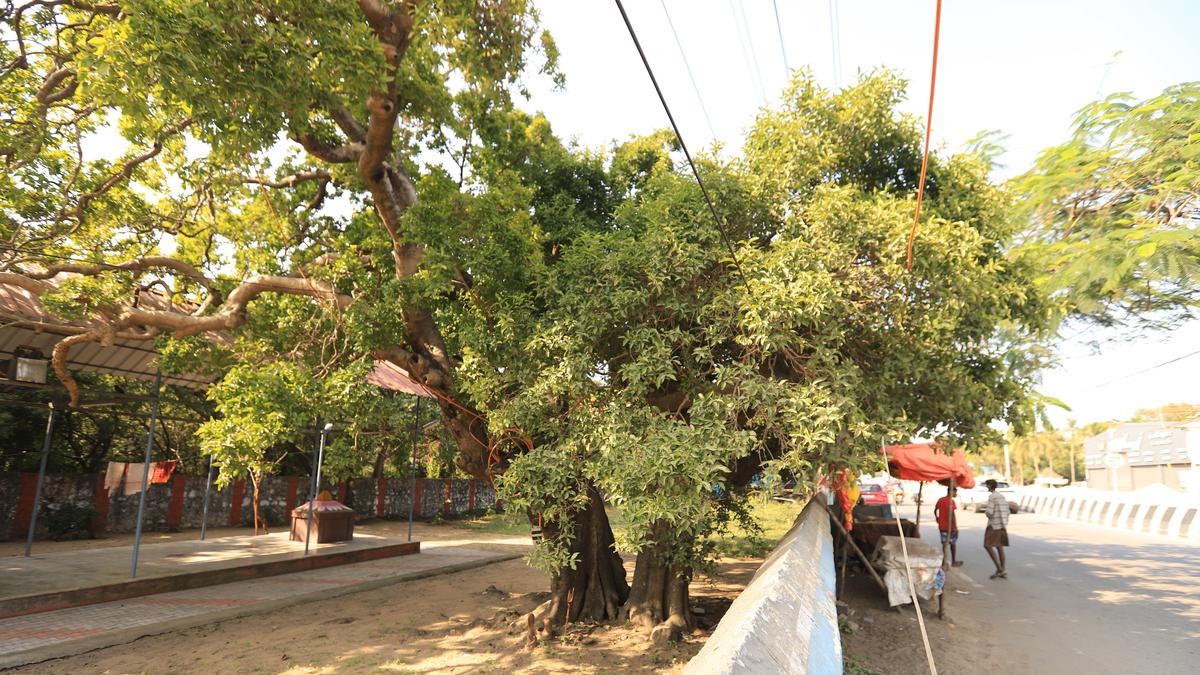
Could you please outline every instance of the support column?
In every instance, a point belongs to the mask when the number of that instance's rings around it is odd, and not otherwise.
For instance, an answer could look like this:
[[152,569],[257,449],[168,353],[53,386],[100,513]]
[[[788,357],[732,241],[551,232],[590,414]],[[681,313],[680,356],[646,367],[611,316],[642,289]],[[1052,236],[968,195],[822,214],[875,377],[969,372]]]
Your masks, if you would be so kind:
[[154,401],[151,416],[149,423],[143,467],[142,488],[140,494],[138,512],[135,531],[135,537],[132,556],[130,578],[136,578],[138,560],[143,523],[146,499],[149,489],[150,465],[154,444],[154,437],[157,418],[160,410],[162,381],[161,372],[156,372]]
[[35,486],[32,508],[30,514],[25,551],[25,557],[30,557],[33,539],[35,535],[38,513],[40,509],[41,494],[57,411],[51,403],[41,458]]

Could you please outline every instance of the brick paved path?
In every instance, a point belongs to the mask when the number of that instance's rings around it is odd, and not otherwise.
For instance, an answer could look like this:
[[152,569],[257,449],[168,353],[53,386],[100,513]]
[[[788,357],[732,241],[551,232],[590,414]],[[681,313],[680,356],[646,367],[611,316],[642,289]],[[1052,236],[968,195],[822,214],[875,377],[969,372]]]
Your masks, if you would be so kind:
[[129,641],[140,636],[161,633],[241,615],[272,610],[282,606],[345,593],[412,578],[515,558],[518,553],[502,553],[465,546],[430,543],[423,544],[422,553],[360,563],[110,602],[0,620],[0,669]]

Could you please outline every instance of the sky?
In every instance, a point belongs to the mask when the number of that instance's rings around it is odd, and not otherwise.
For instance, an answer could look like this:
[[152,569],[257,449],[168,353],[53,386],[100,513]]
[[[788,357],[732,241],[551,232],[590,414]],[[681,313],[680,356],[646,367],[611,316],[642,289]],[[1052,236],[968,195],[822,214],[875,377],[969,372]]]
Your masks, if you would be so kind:
[[[1065,140],[1075,111],[1096,97],[1124,91],[1146,98],[1175,83],[1200,80],[1200,42],[1193,33],[1200,24],[1200,3],[1193,0],[944,0],[932,135],[934,146],[954,151],[983,131],[996,130],[1007,136],[998,179],[1019,174],[1030,166],[1040,149]],[[625,0],[627,11],[688,145],[695,153],[719,143],[734,153],[759,109],[777,99],[791,69],[808,68],[824,86],[835,87],[851,82],[859,71],[887,66],[910,81],[909,98],[901,108],[924,119],[929,92],[935,0]],[[545,112],[558,134],[593,148],[669,124],[613,2],[608,0],[536,0],[545,26],[556,39],[567,86],[557,91],[546,79],[531,79],[528,108]],[[1055,425],[1129,418],[1136,410],[1176,402],[1200,402],[1200,353],[1159,368],[1150,368],[1200,348],[1200,320],[1167,332],[1140,335],[1126,330],[1069,330],[1060,350],[1061,366],[1046,373],[1041,392],[1067,402],[1071,409],[1051,411]],[[694,89],[669,24],[673,24],[697,85]]]

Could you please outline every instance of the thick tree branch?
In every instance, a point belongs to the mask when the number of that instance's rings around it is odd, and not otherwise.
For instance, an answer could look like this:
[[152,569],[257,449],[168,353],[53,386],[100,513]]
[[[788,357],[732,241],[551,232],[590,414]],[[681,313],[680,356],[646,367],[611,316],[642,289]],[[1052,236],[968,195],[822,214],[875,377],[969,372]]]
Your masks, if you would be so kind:
[[340,146],[332,146],[321,141],[311,134],[299,134],[294,138],[308,153],[321,160],[330,163],[356,163],[363,152],[363,144],[355,142]]
[[132,158],[120,165],[119,169],[112,174],[94,189],[80,196],[74,208],[60,210],[56,217],[57,220],[71,219],[82,220],[85,211],[89,203],[103,195],[119,183],[129,179],[137,167],[155,157],[162,152],[166,138],[181,132],[191,124],[191,120],[186,120],[181,123],[165,129],[149,150]]
[[332,177],[329,172],[322,170],[307,171],[299,172],[277,180],[273,180],[263,177],[249,177],[241,179],[244,184],[256,184],[275,189],[289,188],[303,182],[312,181],[329,181]]
[[353,142],[362,143],[366,141],[366,128],[357,120],[349,109],[342,105],[339,105],[330,109],[329,114],[345,135]]
[[[246,322],[249,303],[264,293],[276,293],[312,297],[333,303],[340,308],[346,308],[353,301],[349,296],[338,292],[330,283],[316,280],[268,275],[256,275],[245,280],[232,291],[216,313],[208,315],[188,314],[173,310],[150,309],[132,306],[121,307],[104,325],[96,328],[86,328],[64,325],[64,332],[81,331],[58,342],[53,350],[52,364],[57,375],[69,394],[72,407],[79,402],[79,389],[66,364],[71,348],[78,344],[97,342],[108,345],[115,339],[138,340],[150,339],[165,332],[180,338],[207,332],[224,332],[235,329]],[[0,284],[20,287],[39,297],[56,289],[56,285],[35,277],[47,275],[48,271],[29,275],[0,271]],[[153,266],[174,268],[182,273],[190,267],[187,263],[159,257]],[[73,271],[84,274],[98,274],[105,269],[99,266],[75,265],[75,270],[68,270],[69,265],[61,265],[59,271]]]

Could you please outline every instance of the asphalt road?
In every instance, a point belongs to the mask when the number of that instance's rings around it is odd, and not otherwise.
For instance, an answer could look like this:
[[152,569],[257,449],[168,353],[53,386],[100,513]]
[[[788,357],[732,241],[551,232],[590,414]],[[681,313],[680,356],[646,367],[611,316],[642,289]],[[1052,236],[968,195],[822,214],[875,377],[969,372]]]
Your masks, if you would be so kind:
[[[1057,520],[1026,512],[1012,515],[1009,523],[1008,580],[989,580],[994,568],[982,546],[985,515],[960,512],[959,559],[965,563],[954,578],[947,600],[947,613],[971,618],[986,630],[979,636],[981,660],[991,653],[996,663],[979,663],[978,673],[1133,674],[1157,675],[1200,672],[1200,546],[1185,541]],[[938,535],[931,515],[933,500],[928,500],[921,513],[922,540],[937,543]],[[902,516],[912,519],[916,508],[910,503],[900,507]],[[953,591],[956,586],[970,595]]]

